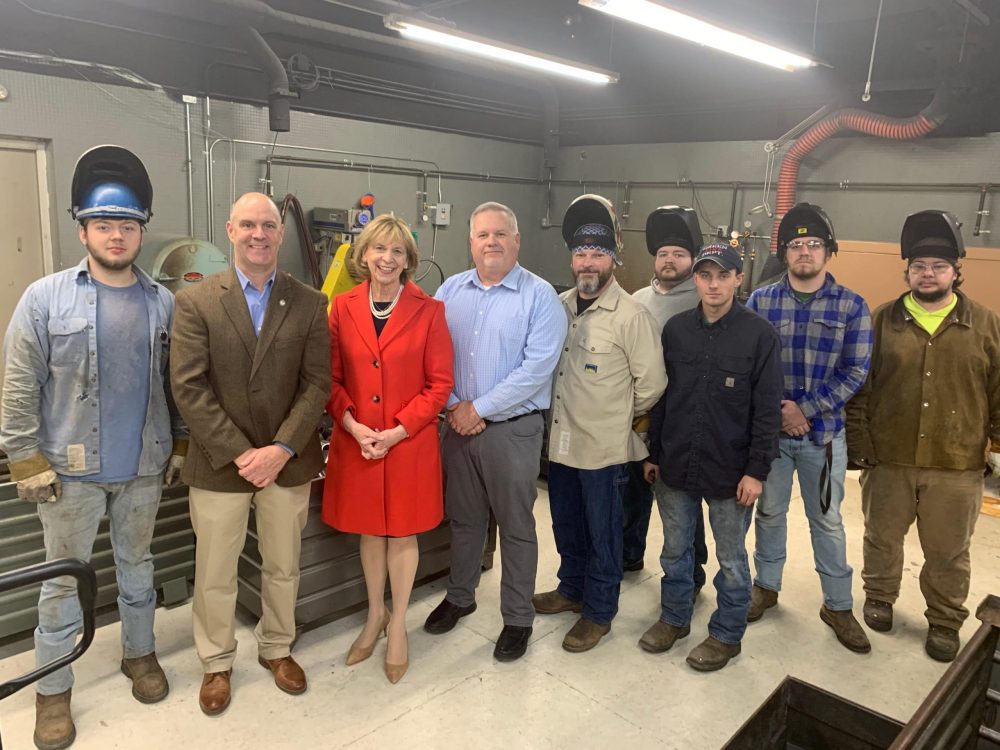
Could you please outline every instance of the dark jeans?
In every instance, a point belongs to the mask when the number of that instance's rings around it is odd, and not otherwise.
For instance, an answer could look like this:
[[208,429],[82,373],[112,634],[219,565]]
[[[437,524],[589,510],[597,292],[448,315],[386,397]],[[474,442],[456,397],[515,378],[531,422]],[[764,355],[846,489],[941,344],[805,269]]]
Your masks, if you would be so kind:
[[622,499],[628,479],[627,463],[594,470],[577,469],[549,461],[548,485],[554,536],[561,563],[558,572],[560,593],[571,600],[583,602],[582,616],[596,624],[609,624],[617,614],[621,580],[623,575],[622,556]]
[[[643,560],[644,556],[653,501],[653,488],[643,477],[643,461],[629,463],[629,476],[623,500],[624,525],[623,540],[623,561],[625,565]],[[708,551],[706,542],[704,516],[699,510],[694,543],[694,583],[697,588],[701,588],[707,583],[704,567],[708,560]]]

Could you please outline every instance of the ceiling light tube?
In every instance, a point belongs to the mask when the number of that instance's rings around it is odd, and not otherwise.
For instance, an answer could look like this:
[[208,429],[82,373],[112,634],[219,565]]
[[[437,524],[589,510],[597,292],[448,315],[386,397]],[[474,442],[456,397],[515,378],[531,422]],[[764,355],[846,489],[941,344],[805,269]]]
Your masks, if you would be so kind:
[[383,21],[386,28],[397,31],[406,38],[439,46],[452,50],[546,73],[558,75],[593,84],[605,84],[618,82],[619,77],[616,72],[584,65],[488,39],[468,34],[417,19],[392,14],[384,17]]
[[685,39],[704,46],[787,71],[813,66],[818,63],[806,57],[745,36],[672,9],[651,0],[578,0],[580,5],[603,12],[614,17],[651,28],[658,31]]

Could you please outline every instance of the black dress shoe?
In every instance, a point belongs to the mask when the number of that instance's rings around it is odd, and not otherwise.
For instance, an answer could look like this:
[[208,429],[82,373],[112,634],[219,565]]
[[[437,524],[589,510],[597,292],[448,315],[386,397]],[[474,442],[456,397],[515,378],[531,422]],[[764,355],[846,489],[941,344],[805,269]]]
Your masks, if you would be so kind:
[[629,572],[634,572],[642,570],[644,567],[644,560],[640,558],[640,559],[633,561],[624,561],[623,566],[624,571]]
[[459,619],[472,613],[476,610],[477,606],[475,602],[465,607],[458,606],[444,599],[432,612],[427,618],[424,624],[424,629],[431,634],[443,634],[454,628]]
[[508,662],[513,661],[523,656],[526,651],[532,631],[532,627],[505,625],[497,641],[494,651],[494,658],[502,662]]

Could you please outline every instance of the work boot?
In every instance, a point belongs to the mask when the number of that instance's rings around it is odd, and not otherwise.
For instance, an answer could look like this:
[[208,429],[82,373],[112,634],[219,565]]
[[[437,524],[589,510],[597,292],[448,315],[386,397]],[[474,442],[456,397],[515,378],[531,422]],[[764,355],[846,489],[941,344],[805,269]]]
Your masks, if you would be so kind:
[[554,614],[568,611],[578,613],[582,611],[582,602],[572,600],[564,596],[557,590],[546,592],[532,596],[532,604],[536,612],[540,614]]
[[887,632],[891,630],[893,623],[893,606],[891,603],[871,598],[866,598],[863,611],[864,620],[866,624],[872,629],[879,632]]
[[686,660],[689,666],[698,671],[715,671],[725,667],[729,660],[741,653],[741,643],[732,644],[724,643],[710,636],[691,651]]
[[70,712],[71,688],[64,692],[48,696],[36,693],[36,721],[33,739],[36,746],[40,750],[61,750],[68,747],[75,741],[76,731]]
[[679,627],[657,620],[643,635],[639,641],[640,648],[651,653],[661,653],[670,650],[676,641],[685,637],[690,634],[690,625]]
[[123,659],[121,663],[121,670],[132,682],[132,696],[144,704],[151,704],[163,700],[169,692],[169,686],[165,675],[157,660],[155,652],[148,655],[132,659]]
[[951,628],[931,624],[929,627],[925,644],[925,651],[931,658],[941,662],[952,662],[956,657],[960,643],[958,631]]
[[755,622],[761,619],[766,609],[773,607],[777,604],[778,598],[778,592],[763,588],[755,584],[752,587],[750,606],[747,615],[747,622]]
[[841,644],[850,650],[859,653],[867,653],[871,651],[871,645],[866,635],[851,610],[833,611],[822,605],[820,611],[820,619],[832,628]]
[[598,624],[581,617],[565,636],[562,645],[565,650],[576,653],[587,651],[596,646],[603,636],[610,631],[610,624]]

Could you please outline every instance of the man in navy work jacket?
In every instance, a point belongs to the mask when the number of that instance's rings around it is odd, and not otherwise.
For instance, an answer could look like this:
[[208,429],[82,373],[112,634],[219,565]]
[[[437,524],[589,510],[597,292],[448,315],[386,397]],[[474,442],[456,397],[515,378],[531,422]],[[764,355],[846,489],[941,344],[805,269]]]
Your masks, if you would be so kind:
[[709,244],[700,251],[693,268],[701,303],[696,308],[676,315],[667,322],[662,337],[668,380],[666,392],[651,413],[650,456],[645,465],[647,477],[653,480],[664,531],[660,618],[641,636],[640,647],[653,653],[668,651],[678,639],[688,636],[693,608],[694,536],[702,501],[706,501],[720,569],[713,581],[717,594],[717,608],[709,621],[709,637],[691,651],[686,662],[698,671],[719,670],[740,653],[750,599],[751,581],[745,541],[755,501],[759,498],[773,460],[777,457],[781,417],[782,376],[779,338],[770,324],[734,300],[743,277],[739,251],[726,244]]

